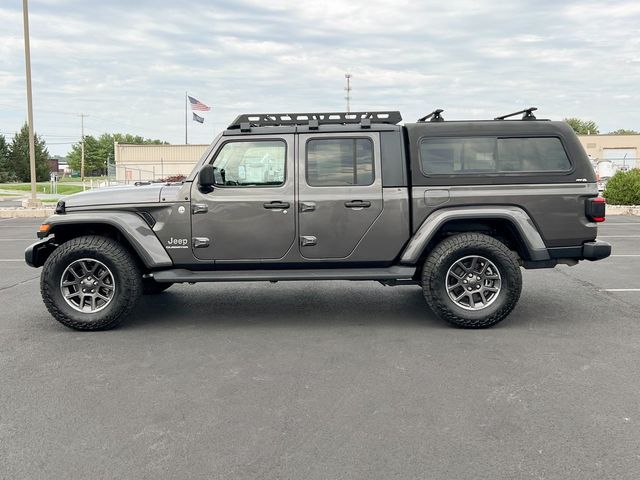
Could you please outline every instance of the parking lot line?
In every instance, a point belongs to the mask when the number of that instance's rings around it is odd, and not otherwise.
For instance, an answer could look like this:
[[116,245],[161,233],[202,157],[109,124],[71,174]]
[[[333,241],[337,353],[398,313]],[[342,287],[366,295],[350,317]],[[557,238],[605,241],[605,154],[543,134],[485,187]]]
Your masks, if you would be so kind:
[[0,239],[0,242],[20,241],[30,241],[37,240],[36,236],[32,238],[23,238],[5,239]]
[[619,288],[617,289],[601,289],[598,291],[605,292],[640,292],[640,288],[630,288],[632,289],[626,288]]
[[598,238],[640,238],[640,235],[598,235]]
[[22,259],[0,259],[0,262],[23,262],[26,260]]
[[609,256],[612,257],[640,257],[640,254],[613,254]]

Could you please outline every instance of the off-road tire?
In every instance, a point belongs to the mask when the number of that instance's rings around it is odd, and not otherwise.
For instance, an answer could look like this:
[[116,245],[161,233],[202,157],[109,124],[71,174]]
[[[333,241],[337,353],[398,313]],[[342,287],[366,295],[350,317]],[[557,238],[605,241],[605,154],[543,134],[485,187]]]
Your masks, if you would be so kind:
[[[106,330],[116,327],[135,307],[142,293],[142,276],[136,261],[126,247],[107,237],[93,235],[74,238],[66,242],[53,251],[43,266],[40,285],[42,297],[47,308],[53,317],[65,326],[78,330]],[[115,288],[112,299],[106,307],[93,313],[84,313],[74,309],[64,300],[60,285],[62,276],[66,268],[75,261],[86,258],[96,260],[108,267],[114,278]]]
[[[495,325],[508,316],[515,306],[520,296],[522,287],[522,278],[517,254],[500,241],[488,235],[477,233],[462,233],[447,238],[438,244],[429,255],[424,264],[422,275],[422,283],[423,293],[429,307],[442,319],[456,326],[466,328],[485,328]],[[495,264],[501,277],[501,288],[494,302],[479,310],[466,310],[455,303],[448,295],[446,285],[447,272],[458,260],[471,255],[482,256]]]
[[161,283],[157,282],[152,278],[143,278],[142,283],[142,291],[143,295],[154,295],[162,293],[173,285],[173,283]]

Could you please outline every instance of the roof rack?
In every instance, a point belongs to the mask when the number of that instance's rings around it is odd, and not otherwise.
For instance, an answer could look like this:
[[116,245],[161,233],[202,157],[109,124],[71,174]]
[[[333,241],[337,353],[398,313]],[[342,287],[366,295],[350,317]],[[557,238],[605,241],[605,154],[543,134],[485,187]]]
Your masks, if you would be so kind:
[[418,119],[418,122],[426,122],[429,118],[431,122],[444,122],[444,118],[440,114],[445,111],[442,109],[437,109],[425,116]]
[[536,118],[533,114],[532,112],[537,110],[537,107],[530,107],[530,108],[522,110],[512,113],[494,118],[494,120],[504,120],[511,117],[518,115],[523,114],[522,118],[520,119],[525,120],[536,120]]
[[294,126],[307,125],[311,128],[316,128],[320,125],[328,125],[361,124],[363,128],[368,128],[372,124],[385,124],[394,125],[402,121],[402,117],[399,111],[378,111],[376,112],[336,112],[314,113],[287,113],[265,114],[244,114],[240,115],[229,125],[228,129],[239,129],[242,131],[249,131],[251,127],[278,126]]

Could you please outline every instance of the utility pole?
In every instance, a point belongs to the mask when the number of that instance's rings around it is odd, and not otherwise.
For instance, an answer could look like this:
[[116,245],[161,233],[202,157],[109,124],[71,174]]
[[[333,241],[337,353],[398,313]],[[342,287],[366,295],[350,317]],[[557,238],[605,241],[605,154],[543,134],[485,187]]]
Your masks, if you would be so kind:
[[36,179],[35,147],[34,140],[33,113],[32,88],[31,70],[30,49],[29,19],[28,14],[28,0],[23,0],[23,23],[24,33],[25,57],[27,96],[28,122],[29,147],[31,192],[31,199],[27,201],[25,206],[32,208],[36,208],[39,204],[36,193]]
[[346,93],[345,99],[347,100],[347,104],[346,111],[350,113],[351,92],[352,88],[350,83],[352,76],[350,73],[346,73],[345,76],[346,81],[346,85],[345,89]]
[[84,118],[88,116],[88,115],[81,113],[79,115],[81,119],[81,181],[84,181],[85,171],[85,148],[84,125]]

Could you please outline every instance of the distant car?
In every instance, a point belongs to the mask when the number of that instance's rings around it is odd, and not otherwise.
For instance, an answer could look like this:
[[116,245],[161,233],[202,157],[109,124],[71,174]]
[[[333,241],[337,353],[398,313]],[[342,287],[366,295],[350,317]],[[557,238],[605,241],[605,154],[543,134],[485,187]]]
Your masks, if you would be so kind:
[[599,180],[597,183],[597,187],[599,192],[603,192],[606,188],[607,180]]
[[596,172],[600,179],[606,182],[610,178],[615,174],[617,169],[613,162],[609,160],[600,160],[597,164],[597,168]]

